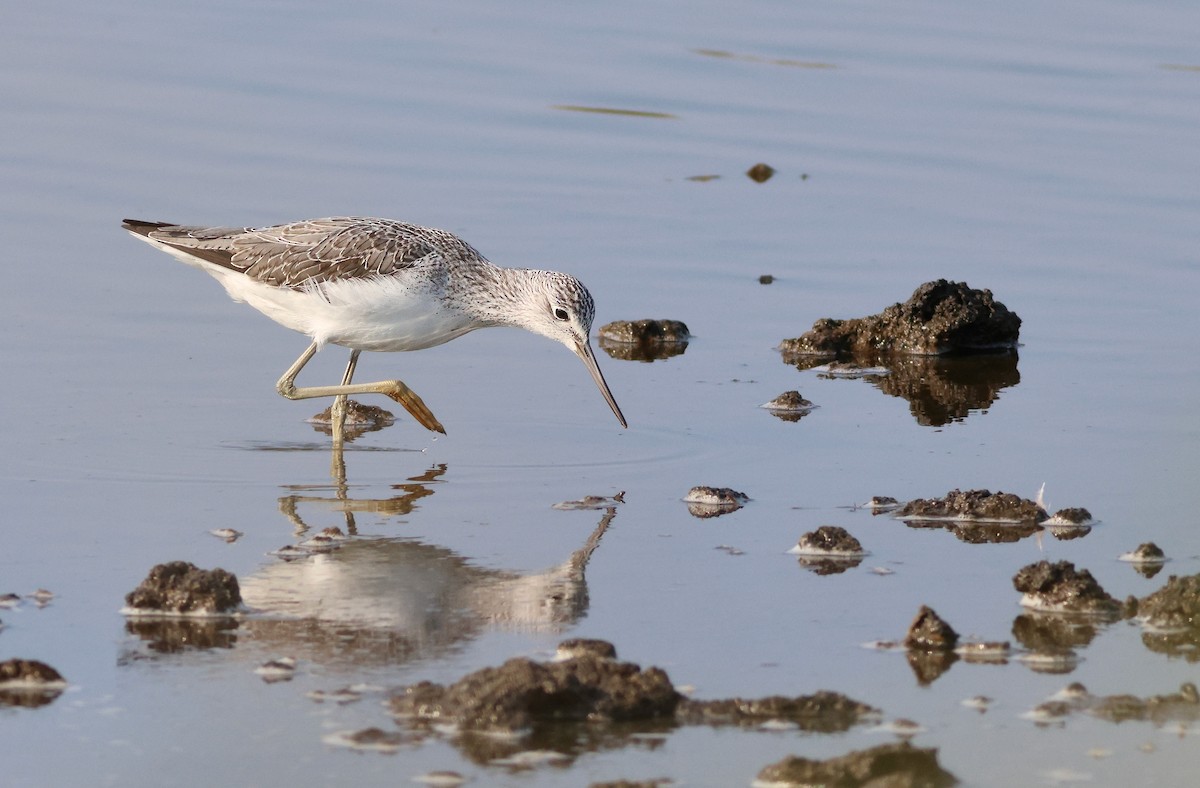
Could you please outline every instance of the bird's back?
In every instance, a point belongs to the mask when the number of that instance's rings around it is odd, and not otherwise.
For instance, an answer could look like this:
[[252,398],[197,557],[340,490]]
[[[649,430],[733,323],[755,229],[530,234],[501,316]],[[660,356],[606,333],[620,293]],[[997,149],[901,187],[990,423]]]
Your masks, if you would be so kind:
[[392,220],[357,217],[332,217],[259,228],[203,227],[125,219],[123,228],[188,263],[210,265],[242,274],[262,284],[291,289],[301,289],[328,282],[392,275],[425,261],[460,262],[483,262],[479,252],[450,232]]

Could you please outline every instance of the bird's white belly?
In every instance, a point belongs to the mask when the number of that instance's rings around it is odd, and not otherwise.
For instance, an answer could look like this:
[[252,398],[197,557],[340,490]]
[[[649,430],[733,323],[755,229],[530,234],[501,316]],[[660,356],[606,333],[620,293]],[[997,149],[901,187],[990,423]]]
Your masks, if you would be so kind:
[[447,306],[438,292],[409,286],[405,276],[331,282],[312,289],[294,290],[263,284],[238,273],[206,267],[224,286],[231,297],[245,302],[280,324],[307,335],[320,344],[330,343],[358,350],[391,352],[417,350],[443,344],[480,326],[461,312]]

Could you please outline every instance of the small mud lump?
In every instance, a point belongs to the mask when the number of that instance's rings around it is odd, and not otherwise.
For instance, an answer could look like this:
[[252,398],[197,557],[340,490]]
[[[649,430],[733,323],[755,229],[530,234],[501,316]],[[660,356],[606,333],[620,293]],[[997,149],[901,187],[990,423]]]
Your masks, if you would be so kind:
[[758,775],[755,784],[807,786],[832,786],[836,788],[852,788],[856,786],[876,786],[890,788],[940,788],[957,784],[957,778],[938,764],[936,748],[917,748],[906,742],[881,745],[825,760],[816,760],[792,756],[763,768]]
[[0,663],[0,685],[17,685],[33,687],[41,685],[65,685],[65,681],[59,672],[47,664],[36,660],[18,659],[10,659]]
[[775,174],[776,170],[766,163],[760,162],[755,164],[746,171],[746,176],[757,183],[763,183],[770,179]]
[[904,642],[905,647],[909,649],[929,651],[950,651],[956,647],[959,636],[951,626],[938,616],[936,612],[927,606],[922,606],[910,626]]
[[823,525],[814,531],[803,534],[791,552],[803,555],[835,555],[858,556],[864,555],[864,551],[860,542],[845,529],[838,526]]
[[223,614],[235,612],[242,602],[237,577],[224,569],[203,570],[188,562],[174,561],[154,566],[145,580],[133,591],[126,595],[126,604],[136,613],[149,613],[183,615]]
[[1077,570],[1072,562],[1064,561],[1053,563],[1044,560],[1025,567],[1018,571],[1013,580],[1014,587],[1024,594],[1022,604],[1033,609],[1083,613],[1095,615],[1116,616],[1121,613],[1122,605],[1105,591],[1087,569]]
[[605,341],[630,344],[653,343],[686,343],[690,338],[690,333],[685,323],[675,320],[642,319],[634,321],[615,321],[602,326],[598,333],[600,339]]
[[600,347],[611,357],[623,360],[649,362],[668,359],[684,353],[691,337],[688,327],[682,321],[644,319],[633,321],[616,321],[602,326],[598,333]]
[[924,355],[986,351],[1015,348],[1018,342],[1021,319],[994,298],[989,290],[972,289],[966,283],[943,280],[929,282],[918,287],[908,301],[892,305],[879,314],[861,318],[842,320],[827,318],[816,321],[811,330],[798,338],[784,340],[779,349],[790,354],[812,354],[842,358],[889,353]]

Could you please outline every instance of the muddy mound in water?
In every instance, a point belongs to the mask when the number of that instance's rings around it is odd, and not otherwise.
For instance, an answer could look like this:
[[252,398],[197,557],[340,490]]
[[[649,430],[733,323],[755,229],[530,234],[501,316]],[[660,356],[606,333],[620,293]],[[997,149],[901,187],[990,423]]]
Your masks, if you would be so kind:
[[927,606],[922,606],[910,626],[904,642],[905,648],[929,651],[952,650],[956,647],[959,637],[956,631],[933,610]]
[[1200,662],[1200,574],[1181,577],[1172,575],[1165,586],[1139,601],[1137,612],[1145,624],[1142,638],[1144,645],[1152,651],[1182,658],[1189,662]]
[[783,340],[779,349],[786,354],[809,354],[842,358],[871,357],[881,353],[899,353],[925,355],[987,351],[1016,348],[1022,319],[994,298],[989,290],[972,289],[966,283],[937,280],[920,285],[906,302],[894,304],[878,314],[860,318],[842,320],[826,318],[816,321],[811,329],[799,338]]
[[1149,625],[1164,629],[1200,628],[1200,574],[1182,577],[1170,575],[1167,585],[1139,601],[1138,615],[1144,618]]
[[66,687],[67,683],[60,673],[48,664],[35,660],[17,658],[0,662],[0,707],[7,706],[34,708],[48,704],[58,697]]
[[611,358],[646,362],[665,359],[682,354],[686,349],[691,336],[686,324],[677,320],[642,319],[634,321],[616,321],[603,325],[598,332],[599,344]]
[[737,698],[705,701],[686,699],[681,702],[678,713],[679,722],[689,724],[708,724],[759,725],[768,721],[781,721],[791,723],[801,730],[809,732],[840,732],[880,713],[877,709],[835,692],[822,691],[810,695],[791,697],[775,696],[759,699],[747,699]]
[[517,657],[498,667],[483,668],[448,686],[425,682],[412,685],[390,700],[391,713],[414,724],[454,722],[461,731],[531,732],[538,736],[548,730],[564,732],[564,723],[624,723],[622,730],[631,730],[630,722],[671,726],[683,724],[730,725],[759,725],[767,721],[784,721],[806,731],[843,731],[879,711],[832,691],[794,697],[774,696],[758,699],[689,700],[677,692],[664,670],[656,667],[644,668],[614,659],[615,650],[607,641],[565,641],[558,651],[569,659],[545,663]]
[[1044,560],[1022,568],[1013,578],[1014,587],[1024,595],[1021,601],[1022,605],[1036,610],[1118,617],[1122,612],[1122,604],[1107,593],[1086,569],[1077,570],[1072,562],[1064,561],[1053,563]]
[[881,745],[865,750],[853,751],[845,755],[825,760],[816,760],[793,756],[761,769],[755,781],[755,785],[766,786],[882,786],[893,788],[939,788],[956,784],[958,779],[940,766],[937,760],[937,750],[932,748],[917,748],[906,742]]
[[242,602],[237,577],[223,569],[203,570],[188,562],[175,561],[156,565],[138,587],[126,596],[126,603],[132,614],[185,615],[209,615],[235,612]]
[[391,710],[398,716],[419,719],[454,720],[462,729],[517,731],[531,729],[539,724],[569,721],[609,720],[615,721],[660,719],[673,716],[682,697],[675,690],[664,671],[653,667],[643,670],[638,665],[586,653],[575,658],[555,663],[540,663],[524,658],[514,658],[495,668],[484,668],[448,686],[424,682],[409,687],[391,702]]
[[932,499],[916,499],[908,502],[895,512],[896,518],[916,520],[926,518],[938,520],[953,519],[992,521],[1025,522],[1037,523],[1047,518],[1046,510],[1035,502],[1010,493],[999,492],[993,493],[986,489],[962,491],[955,489],[942,498]]

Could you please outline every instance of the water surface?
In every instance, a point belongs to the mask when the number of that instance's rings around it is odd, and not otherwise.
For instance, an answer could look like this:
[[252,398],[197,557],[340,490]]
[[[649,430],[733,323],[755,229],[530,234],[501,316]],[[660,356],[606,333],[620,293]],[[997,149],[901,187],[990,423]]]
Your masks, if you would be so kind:
[[[967,785],[1012,785],[1082,777],[1097,785],[1186,784],[1200,765],[1194,731],[1076,717],[1042,729],[1019,716],[1072,680],[1099,694],[1164,694],[1197,677],[1195,653],[1155,654],[1131,623],[1098,627],[1069,674],[960,662],[930,684],[919,682],[902,655],[862,649],[864,641],[901,636],[920,604],[931,605],[963,634],[1016,642],[1016,569],[1043,558],[1085,566],[1117,598],[1158,589],[1115,557],[1151,539],[1173,558],[1166,573],[1200,572],[1191,492],[1200,466],[1196,300],[1200,95],[1194,40],[1200,13],[1187,3],[1021,3],[976,10],[949,4],[668,4],[601,8],[367,3],[348,8],[210,3],[187,12],[164,5],[58,3],[13,7],[0,31],[0,183],[8,283],[0,291],[5,369],[0,592],[55,591],[52,604],[0,612],[0,656],[44,659],[66,675],[72,689],[43,709],[0,709],[6,779],[15,785],[376,784],[453,768],[483,784],[552,785],[668,776],[690,785],[747,785],[762,766],[791,754],[825,758],[890,740],[863,727],[838,735],[681,728],[656,746],[630,744],[519,773],[472,761],[445,739],[366,756],[321,744],[330,731],[392,724],[379,702],[389,690],[420,680],[448,681],[516,655],[547,656],[565,636],[606,637],[625,659],[661,666],[702,698],[839,691],[924,726],[915,740]],[[359,379],[404,378],[449,428],[439,440],[407,420],[354,442],[342,486],[330,480],[327,439],[303,421],[324,405],[281,401],[272,386],[306,341],[226,298],[214,282],[125,236],[120,218],[256,225],[329,214],[387,215],[456,231],[499,264],[564,269],[587,281],[598,302],[598,319],[683,319],[696,336],[684,354],[654,364],[599,357],[631,427],[621,431],[576,359],[543,339],[513,331],[481,332],[420,354],[364,356]],[[986,398],[933,415],[867,380],[830,380],[783,363],[774,347],[820,318],[872,314],[938,277],[987,288],[1024,319],[1017,363]],[[981,486],[1033,496],[1044,482],[1049,507],[1085,506],[1103,522],[1083,539],[976,544],[847,508],[876,494],[910,499]],[[263,617],[180,650],[128,628],[117,609],[154,563],[176,559],[233,570],[258,600],[297,618]],[[809,573],[784,551],[822,523],[846,526],[872,553],[861,566],[837,576]],[[266,552],[333,524],[364,538],[321,560],[285,563]],[[744,489],[753,502],[725,518],[695,519],[679,499],[697,483]],[[821,407],[793,424],[756,407],[791,388]],[[317,704],[305,694],[361,681],[385,688],[354,705]],[[265,684],[252,669],[285,653],[301,660],[293,681]],[[554,502],[625,491],[615,512],[551,510]],[[346,353],[330,347],[307,368],[300,382],[334,380]],[[777,170],[764,184],[743,175],[757,161]],[[960,704],[980,693],[996,700],[983,715]],[[246,532],[230,545],[207,534],[222,526]]]

